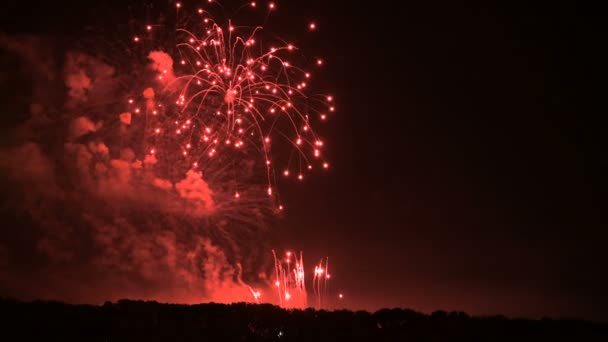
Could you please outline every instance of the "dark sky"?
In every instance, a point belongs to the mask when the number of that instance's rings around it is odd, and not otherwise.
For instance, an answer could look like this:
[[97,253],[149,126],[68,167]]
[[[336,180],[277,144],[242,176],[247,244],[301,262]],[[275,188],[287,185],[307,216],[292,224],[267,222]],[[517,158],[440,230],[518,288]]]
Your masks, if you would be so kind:
[[[317,21],[319,40],[310,45],[322,51],[328,67],[322,84],[335,90],[338,112],[324,129],[332,166],[330,173],[312,178],[305,186],[284,184],[282,191],[289,208],[275,235],[285,248],[302,249],[312,260],[329,255],[334,277],[334,288],[344,292],[349,307],[372,309],[401,306],[427,311],[438,309],[461,310],[477,314],[504,314],[512,316],[572,316],[608,321],[608,282],[602,278],[608,266],[605,250],[608,241],[604,190],[600,185],[607,167],[595,102],[600,96],[595,84],[596,23],[579,8],[555,3],[551,7],[416,1],[398,7],[388,2],[370,2],[287,1],[278,3],[287,23]],[[87,21],[104,22],[96,14],[95,6],[80,3],[32,8],[24,5],[14,11],[2,11],[2,25],[14,32],[77,27]],[[125,12],[126,5],[117,4],[104,6]]]

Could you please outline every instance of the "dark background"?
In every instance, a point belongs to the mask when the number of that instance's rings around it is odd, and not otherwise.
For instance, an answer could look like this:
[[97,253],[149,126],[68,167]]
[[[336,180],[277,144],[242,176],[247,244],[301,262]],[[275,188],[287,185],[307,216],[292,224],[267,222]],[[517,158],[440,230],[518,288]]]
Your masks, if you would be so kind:
[[[345,294],[344,305],[353,308],[408,307],[425,311],[441,309],[535,317],[546,315],[608,320],[608,282],[603,277],[608,264],[604,249],[606,245],[605,192],[600,184],[606,173],[606,164],[600,103],[599,53],[604,40],[597,20],[589,15],[593,9],[555,3],[548,6],[462,2],[399,2],[400,9],[393,2],[279,1],[274,30],[296,36],[294,26],[301,22],[302,33],[311,18],[318,24],[317,39],[308,38],[313,54],[322,52],[327,63],[321,85],[333,88],[338,110],[323,130],[332,167],[328,174],[311,176],[305,185],[281,185],[288,211],[275,233],[283,248],[302,249],[310,262],[329,255],[333,288]],[[130,1],[99,4],[83,1],[55,1],[47,3],[11,2],[1,11],[0,30],[10,33],[59,34],[90,25],[108,25],[131,18]],[[169,1],[155,1],[160,6],[169,6]]]

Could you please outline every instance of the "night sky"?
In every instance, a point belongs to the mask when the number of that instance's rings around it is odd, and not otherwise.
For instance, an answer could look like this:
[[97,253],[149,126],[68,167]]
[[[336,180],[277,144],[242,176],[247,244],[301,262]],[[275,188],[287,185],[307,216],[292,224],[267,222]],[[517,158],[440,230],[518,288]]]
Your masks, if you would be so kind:
[[[281,183],[287,210],[268,238],[279,249],[301,249],[311,261],[328,255],[333,272],[333,288],[344,293],[346,307],[373,310],[383,307],[407,307],[428,312],[438,309],[528,317],[561,316],[608,320],[608,283],[603,277],[608,265],[605,250],[608,239],[605,211],[605,193],[600,185],[607,167],[595,102],[600,92],[594,88],[596,48],[593,42],[597,24],[574,6],[544,7],[420,1],[402,4],[401,9],[380,1],[360,5],[353,2],[279,1],[277,32],[282,20],[293,28],[294,23],[314,20],[319,27],[309,45],[327,61],[322,83],[335,94],[338,111],[323,129],[332,168],[327,174],[315,174],[303,184]],[[69,30],[89,22],[110,24],[128,17],[127,5],[89,5],[80,1],[73,4],[37,7],[24,3],[2,14],[0,30],[13,34],[23,32],[39,34]],[[100,18],[99,12],[110,9],[118,14],[113,18]]]

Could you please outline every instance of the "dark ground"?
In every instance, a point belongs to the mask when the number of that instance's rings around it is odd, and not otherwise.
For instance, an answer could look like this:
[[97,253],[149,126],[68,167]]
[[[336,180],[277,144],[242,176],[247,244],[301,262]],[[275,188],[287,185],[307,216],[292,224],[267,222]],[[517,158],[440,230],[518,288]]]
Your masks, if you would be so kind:
[[195,305],[181,305],[139,301],[121,300],[116,303],[108,302],[101,306],[85,305],[71,305],[58,302],[22,302],[4,299],[0,303],[0,314],[3,318],[3,336],[11,336],[11,340],[43,340],[116,341],[120,340],[139,341],[169,340],[174,341],[190,340],[211,341],[331,341],[354,340],[385,341],[461,341],[553,341],[558,340],[581,341],[608,341],[608,324],[577,320],[556,320],[547,318],[538,320],[507,318],[503,316],[475,317],[462,312],[436,311],[429,315],[406,309],[383,309],[372,313],[365,311],[286,310],[272,305],[238,303],[229,305],[212,303]]

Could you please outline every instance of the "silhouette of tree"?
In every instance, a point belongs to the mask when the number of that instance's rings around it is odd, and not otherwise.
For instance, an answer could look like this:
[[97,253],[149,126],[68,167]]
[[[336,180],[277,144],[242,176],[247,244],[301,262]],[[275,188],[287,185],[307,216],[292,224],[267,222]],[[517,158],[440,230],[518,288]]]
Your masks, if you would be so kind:
[[88,305],[73,305],[52,301],[23,302],[11,299],[0,298],[0,312],[3,322],[2,329],[4,340],[152,341],[196,340],[205,341],[412,341],[442,341],[451,340],[482,341],[512,341],[517,340],[550,341],[562,340],[575,341],[608,341],[608,324],[570,319],[512,319],[502,316],[474,317],[462,312],[435,311],[429,315],[406,309],[382,309],[373,313],[365,311],[297,309],[288,310],[268,304],[235,303],[230,305],[215,303],[192,305],[166,304],[150,301],[119,300],[115,303],[107,302],[100,306]]

